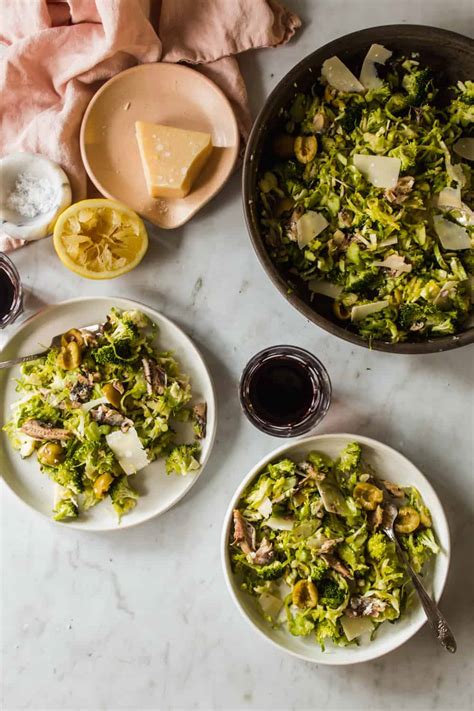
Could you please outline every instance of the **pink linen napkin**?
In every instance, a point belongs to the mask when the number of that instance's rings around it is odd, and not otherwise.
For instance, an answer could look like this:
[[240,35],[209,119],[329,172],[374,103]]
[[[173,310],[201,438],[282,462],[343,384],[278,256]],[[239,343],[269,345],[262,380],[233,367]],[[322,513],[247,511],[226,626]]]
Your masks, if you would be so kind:
[[[244,141],[248,134],[251,123],[245,86],[234,55],[251,48],[273,46],[287,42],[301,24],[299,18],[274,0],[163,0],[161,6],[153,0],[148,18],[149,0],[2,0],[0,42],[7,46],[1,57],[0,84],[2,95],[0,111],[0,156],[20,150],[43,154],[61,165],[70,178],[74,201],[86,197],[87,181],[79,150],[79,132],[82,116],[93,94],[104,80],[135,64],[161,61],[194,63],[224,90],[233,105]],[[0,251],[9,251],[25,243],[0,234]]]

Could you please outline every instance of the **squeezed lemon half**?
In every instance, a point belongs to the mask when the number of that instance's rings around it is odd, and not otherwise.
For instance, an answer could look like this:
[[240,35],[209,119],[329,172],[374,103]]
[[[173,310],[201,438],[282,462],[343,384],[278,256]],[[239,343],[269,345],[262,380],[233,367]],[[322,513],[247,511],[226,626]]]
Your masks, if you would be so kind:
[[72,205],[59,216],[55,225],[53,238],[55,250],[63,264],[72,271],[84,277],[92,279],[108,279],[117,277],[130,271],[140,263],[148,248],[148,237],[144,223],[135,212],[119,202],[103,198],[84,200]]

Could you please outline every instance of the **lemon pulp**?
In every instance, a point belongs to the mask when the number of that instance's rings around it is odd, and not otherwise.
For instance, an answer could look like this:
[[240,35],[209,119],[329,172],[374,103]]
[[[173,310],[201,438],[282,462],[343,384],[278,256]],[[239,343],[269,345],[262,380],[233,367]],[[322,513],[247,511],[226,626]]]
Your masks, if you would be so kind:
[[59,257],[65,266],[82,276],[93,279],[104,279],[117,277],[130,271],[141,261],[148,247],[148,236],[143,222],[135,212],[118,202],[106,199],[90,199],[72,205],[59,216],[54,229],[54,246]]

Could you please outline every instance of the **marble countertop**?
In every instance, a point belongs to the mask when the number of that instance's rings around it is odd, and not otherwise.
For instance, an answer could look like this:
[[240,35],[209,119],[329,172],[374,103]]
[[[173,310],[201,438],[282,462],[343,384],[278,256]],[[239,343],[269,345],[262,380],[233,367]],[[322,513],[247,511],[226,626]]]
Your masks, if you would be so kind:
[[[472,709],[472,641],[474,634],[472,610],[472,540],[473,480],[472,476],[473,348],[421,357],[393,356],[350,346],[310,324],[284,301],[261,269],[247,235],[240,203],[240,175],[234,175],[221,194],[188,225],[173,232],[153,231],[149,253],[140,267],[118,281],[90,283],[66,271],[57,260],[50,240],[33,244],[13,255],[27,290],[27,308],[30,313],[44,305],[80,295],[127,295],[161,311],[185,329],[204,354],[216,382],[220,417],[215,448],[207,469],[187,497],[168,513],[139,527],[110,534],[87,534],[56,526],[30,513],[2,486],[3,709],[19,709],[274,709]],[[233,491],[256,460],[282,442],[255,431],[240,412],[236,388],[243,365],[260,348],[285,341],[310,349],[326,364],[335,387],[332,408],[318,432],[353,432],[375,437],[402,451],[429,477],[445,505],[453,539],[452,567],[441,605],[457,636],[459,652],[453,657],[438,647],[426,626],[401,649],[377,661],[351,667],[317,667],[285,655],[265,642],[244,622],[226,590],[219,557],[219,540],[224,512]],[[398,22],[424,23],[466,33],[472,12],[470,0],[458,0],[454,5],[440,0],[352,0],[287,0],[304,19],[304,28],[288,47],[248,54],[241,59],[254,111],[277,82],[304,55],[337,36],[365,27]]]

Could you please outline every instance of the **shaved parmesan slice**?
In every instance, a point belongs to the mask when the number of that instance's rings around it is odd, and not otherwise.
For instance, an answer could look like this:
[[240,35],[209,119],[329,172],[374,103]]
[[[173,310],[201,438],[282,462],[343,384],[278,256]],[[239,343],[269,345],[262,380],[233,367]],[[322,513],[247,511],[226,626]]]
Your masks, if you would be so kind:
[[440,144],[442,148],[445,155],[445,161],[446,171],[451,181],[458,183],[461,188],[465,186],[466,182],[466,177],[464,174],[461,164],[453,164],[451,160],[451,156],[449,150],[446,145],[442,140]]
[[290,518],[286,518],[278,516],[271,516],[265,523],[265,525],[274,530],[282,530],[291,531],[294,523],[294,519]]
[[381,45],[377,44],[372,44],[364,60],[360,75],[360,81],[366,89],[374,89],[379,88],[383,84],[382,80],[378,77],[375,65],[379,64],[383,65],[392,56],[392,52]]
[[267,617],[274,621],[278,616],[283,606],[283,601],[274,595],[268,592],[264,592],[259,596],[258,600],[263,613]]
[[323,215],[314,211],[306,211],[298,220],[296,224],[298,246],[302,249],[308,245],[311,241],[327,227],[329,223]]
[[462,204],[461,197],[461,190],[459,186],[455,188],[446,187],[438,194],[436,202],[436,206],[441,209],[450,208],[461,208]]
[[359,321],[374,313],[378,312],[389,306],[389,302],[386,300],[375,302],[359,305],[353,306],[351,312],[351,320],[355,322]]
[[373,623],[369,617],[354,617],[352,618],[344,615],[340,617],[341,625],[348,640],[351,641],[356,638],[373,630]]
[[387,257],[384,261],[374,262],[374,266],[376,266],[389,269],[398,273],[409,272],[412,270],[412,265],[405,262],[404,257],[398,254],[392,254]]
[[333,283],[322,280],[312,279],[308,284],[309,288],[312,292],[321,294],[327,296],[331,298],[336,298],[343,292],[343,287]]
[[433,221],[435,230],[444,249],[449,250],[458,250],[469,249],[471,246],[471,240],[467,231],[464,227],[449,221],[438,215],[435,215]]
[[82,412],[87,412],[92,409],[102,404],[106,404],[109,402],[108,401],[105,397],[101,397],[84,403],[80,405]]
[[465,137],[460,139],[453,145],[453,149],[456,154],[470,161],[474,161],[474,138]]
[[61,485],[57,483],[54,484],[53,495],[53,508],[55,508],[59,502],[61,502],[65,495],[68,491],[66,488]]
[[383,240],[380,244],[376,245],[380,248],[383,248],[397,244],[398,244],[398,238],[397,236],[393,236]]
[[397,158],[374,155],[355,154],[353,157],[353,162],[355,166],[370,183],[376,187],[385,188],[394,188],[397,183],[401,165],[401,161]]
[[147,454],[139,438],[135,428],[131,427],[126,433],[118,430],[106,435],[106,442],[118,460],[120,465],[127,475],[133,474],[147,466],[149,462]]
[[322,65],[321,74],[328,84],[337,90],[343,92],[364,92],[364,87],[341,60],[336,55],[326,60]]
[[271,515],[272,511],[272,504],[271,500],[267,497],[266,497],[257,508],[257,509],[264,518],[268,518]]

